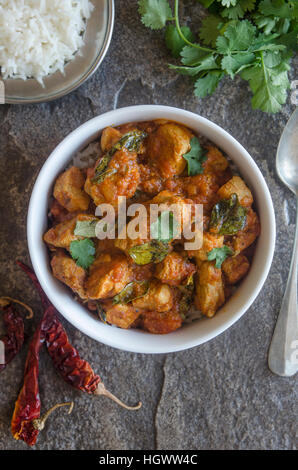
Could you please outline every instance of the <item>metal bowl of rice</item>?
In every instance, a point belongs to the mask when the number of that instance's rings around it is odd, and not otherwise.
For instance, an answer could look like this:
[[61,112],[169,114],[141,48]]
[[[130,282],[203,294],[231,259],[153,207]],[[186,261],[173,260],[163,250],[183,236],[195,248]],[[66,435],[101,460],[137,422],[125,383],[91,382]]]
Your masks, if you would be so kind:
[[[32,31],[35,25],[28,25],[31,36],[23,49],[22,54],[28,58],[29,70],[34,70],[35,78],[24,79],[26,72],[18,70],[19,75],[9,76],[8,68],[3,67],[3,52],[2,57],[0,80],[4,85],[4,94],[5,103],[18,104],[40,103],[57,99],[73,91],[85,82],[97,69],[103,60],[110,44],[114,25],[114,0],[83,0],[92,5],[88,16],[83,19],[85,26],[84,30],[74,40],[73,48],[69,47],[65,54],[56,54],[56,62],[53,68],[53,72],[46,74],[49,64],[45,64],[41,69],[44,76],[32,66],[30,53],[33,49],[36,56],[36,43],[29,47],[29,43],[34,37]],[[45,24],[42,33],[46,30],[46,23],[48,16],[48,11],[41,15],[40,25]],[[45,8],[47,0],[33,0],[39,9]],[[52,53],[43,50],[44,62],[48,62],[48,55]],[[9,58],[5,64],[10,65],[14,59],[13,67],[17,61],[13,58]],[[1,24],[0,26],[0,34],[4,43],[7,44],[1,33]],[[56,47],[53,37],[51,43]],[[65,41],[62,36],[60,44]],[[76,50],[77,43],[81,46]],[[69,33],[68,38],[72,39]]]

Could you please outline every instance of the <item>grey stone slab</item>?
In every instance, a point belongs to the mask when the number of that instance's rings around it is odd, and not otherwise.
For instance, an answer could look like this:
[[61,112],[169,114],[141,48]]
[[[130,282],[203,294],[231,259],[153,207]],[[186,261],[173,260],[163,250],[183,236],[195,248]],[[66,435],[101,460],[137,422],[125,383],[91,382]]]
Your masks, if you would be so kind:
[[[21,353],[0,376],[0,449],[27,449],[24,443],[14,441],[10,433],[10,418],[22,379],[28,341],[41,314],[41,306],[37,295],[30,283],[14,264],[16,257],[28,262],[26,235],[26,216],[30,194],[36,177],[47,156],[65,136],[79,125],[96,115],[114,108],[135,104],[165,104],[184,108],[205,116],[223,127],[242,143],[257,162],[270,188],[277,217],[277,246],[272,268],[263,290],[245,316],[226,332],[207,344],[188,351],[165,356],[139,355],[119,351],[97,343],[65,323],[69,336],[81,353],[101,375],[107,387],[125,401],[133,404],[142,399],[143,407],[139,412],[124,411],[105,398],[93,398],[72,390],[56,374],[46,353],[42,352],[40,382],[41,396],[44,411],[57,402],[75,400],[73,415],[67,417],[64,410],[52,416],[44,432],[40,436],[35,449],[297,449],[297,378],[279,378],[270,373],[267,366],[267,353],[286,281],[294,230],[295,203],[292,194],[278,181],[275,171],[275,152],[281,132],[294,107],[288,102],[279,114],[272,116],[251,109],[247,84],[240,79],[223,81],[214,95],[206,100],[198,100],[193,96],[191,82],[167,69],[165,64],[170,60],[159,32],[149,32],[141,24],[136,13],[136,1],[124,2],[116,0],[116,23],[112,44],[104,62],[96,74],[76,92],[53,103],[30,106],[0,106],[0,208],[1,218],[0,237],[1,295],[13,295],[32,305],[36,313],[35,319],[26,325],[27,341]],[[297,58],[292,73],[292,79],[297,78]],[[186,9],[184,14],[186,21],[191,11]]]

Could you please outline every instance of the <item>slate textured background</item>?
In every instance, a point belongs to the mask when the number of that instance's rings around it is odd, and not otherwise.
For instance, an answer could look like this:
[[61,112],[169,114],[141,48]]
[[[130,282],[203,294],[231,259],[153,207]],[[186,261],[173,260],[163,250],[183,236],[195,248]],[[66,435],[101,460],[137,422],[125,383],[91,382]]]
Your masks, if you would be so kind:
[[[82,354],[101,375],[108,388],[127,402],[134,403],[141,399],[145,406],[138,412],[127,412],[105,398],[93,398],[74,391],[57,376],[46,353],[41,356],[40,388],[44,411],[57,402],[75,400],[73,415],[66,418],[62,412],[52,416],[44,432],[40,436],[35,449],[297,449],[297,377],[287,379],[274,376],[267,368],[267,353],[286,282],[294,231],[295,200],[293,196],[278,180],[275,171],[275,154],[280,135],[294,107],[289,102],[278,115],[271,116],[251,109],[247,84],[238,78],[233,82],[227,78],[211,98],[197,101],[192,93],[192,87],[188,80],[169,71],[165,65],[170,60],[159,32],[151,33],[142,26],[136,12],[136,0],[127,2],[116,0],[116,21],[112,44],[104,62],[96,74],[76,92],[53,103],[28,106],[0,106],[0,199],[1,225],[0,229],[1,295],[12,295],[30,304],[37,313],[34,322],[26,327],[30,335],[41,313],[39,298],[30,283],[14,264],[15,257],[29,262],[26,237],[26,217],[29,198],[35,180],[42,165],[55,146],[71,131],[94,116],[114,108],[137,104],[164,104],[184,108],[207,117],[227,130],[249,151],[259,166],[270,188],[277,216],[277,242],[275,256],[270,274],[260,295],[245,316],[226,332],[210,342],[189,351],[167,355],[140,355],[118,351],[97,343],[66,324],[70,338]],[[0,376],[0,449],[27,449],[24,443],[14,441],[10,434],[10,420],[22,377],[28,340],[21,353]],[[292,79],[298,78],[297,58],[292,73]],[[187,20],[191,9],[186,9],[183,16]]]

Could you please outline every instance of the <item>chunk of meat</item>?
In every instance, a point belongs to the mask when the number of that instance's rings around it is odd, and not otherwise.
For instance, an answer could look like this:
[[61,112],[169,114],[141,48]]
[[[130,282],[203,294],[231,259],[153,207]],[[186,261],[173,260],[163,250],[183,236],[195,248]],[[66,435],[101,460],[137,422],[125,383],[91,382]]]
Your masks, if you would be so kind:
[[132,303],[135,308],[147,310],[153,310],[157,312],[164,312],[169,310],[172,308],[174,300],[174,294],[170,287],[166,284],[164,284],[157,280],[153,280],[150,284],[149,289],[145,296],[139,298],[132,301]]
[[224,236],[213,234],[208,232],[204,232],[203,235],[203,242],[202,247],[198,250],[189,250],[188,253],[190,257],[194,257],[198,265],[200,265],[202,261],[204,261],[208,259],[208,253],[214,249],[215,248],[220,248],[223,246],[224,242]]
[[118,130],[112,127],[108,127],[103,130],[101,137],[101,146],[102,150],[104,153],[108,151],[119,141],[122,136],[121,132]]
[[191,275],[196,271],[196,267],[186,258],[175,252],[173,252],[166,256],[166,258],[160,263],[156,265],[155,277],[163,283],[174,286],[178,285],[184,280]]
[[175,309],[170,311],[161,313],[156,311],[148,312],[142,315],[141,327],[147,331],[153,334],[166,334],[174,331],[181,327],[182,323],[182,317]]
[[97,220],[94,216],[86,214],[79,214],[70,220],[60,223],[56,225],[46,232],[43,238],[46,243],[52,246],[59,248],[64,248],[68,249],[72,241],[81,239],[83,238],[79,236],[73,234],[76,226],[77,221],[86,221]]
[[170,191],[164,190],[152,199],[146,203],[148,204],[154,204],[159,205],[160,211],[166,211],[173,212],[173,216],[177,221],[177,223],[180,219],[183,224],[189,224],[192,218],[194,205],[192,200],[185,198]]
[[111,324],[115,325],[121,328],[127,329],[131,327],[140,315],[141,311],[137,309],[135,309],[132,305],[128,304],[121,304],[113,305],[113,303],[109,301],[102,304],[103,308],[106,313],[106,321]]
[[187,163],[183,156],[185,154],[189,152],[190,148],[190,141],[192,137],[192,134],[189,130],[182,126],[174,123],[166,123],[158,127],[156,131],[149,135],[147,146],[148,157],[156,166],[160,171],[164,178],[168,178],[176,175],[180,175],[184,170]]
[[118,198],[119,196],[123,196],[129,199],[134,195],[139,183],[140,175],[136,154],[123,149],[116,152],[112,158],[108,166],[108,170],[113,170],[116,172],[109,175],[100,183],[95,183],[91,180],[94,176],[94,169],[89,169],[85,185],[85,190],[91,197],[97,206],[103,203],[108,202],[117,208]]
[[206,153],[207,158],[205,162],[203,164],[204,172],[209,173],[217,173],[215,174],[223,173],[228,167],[229,166],[228,161],[217,147],[210,145],[206,145],[207,151],[207,155]]
[[81,211],[87,210],[89,206],[90,200],[89,196],[82,190],[85,182],[85,178],[83,174],[79,168],[73,166],[60,175],[56,181],[53,194],[57,201],[66,209],[70,212]]
[[235,253],[239,253],[251,245],[256,239],[260,234],[261,228],[259,219],[256,213],[251,209],[249,209],[247,215],[246,225],[242,231],[238,231],[236,235],[232,237],[232,247]]
[[228,284],[235,284],[241,280],[247,273],[250,267],[250,264],[246,256],[240,254],[234,257],[228,257],[222,264],[222,270],[224,274],[226,280]]
[[253,197],[251,192],[242,179],[238,176],[234,176],[218,190],[218,194],[221,199],[229,199],[233,194],[237,194],[240,204],[245,207],[250,207],[253,202]]
[[54,255],[51,261],[51,265],[54,276],[69,287],[83,299],[87,298],[84,288],[84,284],[86,277],[86,272],[83,268],[78,266],[72,258],[62,252]]
[[195,305],[205,316],[209,317],[213,317],[216,312],[219,308],[225,301],[224,288],[221,269],[216,268],[213,262],[205,261],[201,264],[196,281],[196,290]]
[[148,165],[144,164],[139,164],[140,174],[140,184],[139,189],[150,195],[155,195],[161,191],[163,187],[163,180],[158,170]]
[[85,285],[87,296],[91,299],[104,299],[112,297],[119,293],[132,279],[132,269],[129,264],[127,258],[123,255],[100,254],[93,263],[90,268],[90,273]]

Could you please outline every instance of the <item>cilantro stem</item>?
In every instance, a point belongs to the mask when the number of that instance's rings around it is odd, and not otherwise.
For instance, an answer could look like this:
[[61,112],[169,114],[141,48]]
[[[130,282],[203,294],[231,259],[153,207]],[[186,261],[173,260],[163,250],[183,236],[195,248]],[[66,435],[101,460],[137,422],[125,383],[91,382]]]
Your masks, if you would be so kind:
[[175,8],[174,12],[175,18],[174,16],[176,26],[178,33],[183,41],[190,46],[207,52],[215,52],[214,50],[209,48],[203,47],[198,44],[195,44],[189,41],[184,35],[180,27],[179,16],[179,0],[175,0]]

